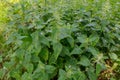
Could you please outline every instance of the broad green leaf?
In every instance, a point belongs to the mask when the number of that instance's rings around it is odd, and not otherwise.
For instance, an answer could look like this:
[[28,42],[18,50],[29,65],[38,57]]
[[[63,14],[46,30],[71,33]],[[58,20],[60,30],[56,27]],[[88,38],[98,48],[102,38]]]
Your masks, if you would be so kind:
[[103,67],[104,65],[100,63],[97,63],[96,66],[96,75],[99,76],[100,72],[105,68]]
[[69,66],[74,66],[75,67],[76,66],[78,61],[77,60],[76,58],[72,57],[66,57],[65,61],[66,60],[65,66],[66,65],[67,66],[71,65]]
[[79,64],[83,66],[89,66],[90,65],[90,61],[89,60],[86,56],[81,56],[80,61],[76,64]]
[[82,72],[81,71],[79,78],[75,80],[86,80],[86,75]]
[[85,35],[79,35],[81,36],[77,37],[78,41],[82,43],[86,43],[87,39],[87,36]]
[[40,60],[40,58],[38,56],[34,55],[31,56],[31,61],[34,62],[39,62]]
[[17,70],[13,70],[10,72],[10,76],[16,79],[21,79],[20,72]]
[[64,70],[60,69],[59,71],[59,75],[58,80],[66,80],[66,72]]
[[95,46],[99,40],[99,36],[95,33],[91,35],[90,34],[89,41],[90,42],[91,42],[93,46]]
[[11,61],[9,62],[5,62],[3,65],[4,68],[7,69],[11,69],[12,67],[15,63],[16,62]]
[[52,35],[51,36],[52,42],[56,43],[57,41],[58,43],[59,38],[58,37],[60,33],[59,28],[56,28],[56,27],[52,29]]
[[46,65],[45,67],[46,71],[48,74],[52,74],[55,70],[56,68],[55,67],[50,65]]
[[117,60],[118,58],[117,54],[113,53],[109,53],[110,58],[114,60]]
[[25,79],[29,80],[32,80],[32,78],[31,74],[30,74],[26,72],[22,75],[22,79],[20,80],[27,80]]
[[54,52],[51,56],[49,60],[50,65],[51,63],[55,63],[62,50],[62,44],[58,42],[59,43],[53,43],[53,48]]
[[2,78],[6,71],[4,69],[0,69],[0,80]]
[[48,49],[47,48],[43,48],[40,53],[41,54],[39,54],[41,58],[43,58],[46,62],[48,60],[49,54]]
[[59,37],[60,40],[66,38],[70,36],[69,33],[71,31],[66,28],[60,28],[60,32]]
[[31,52],[26,52],[25,55],[24,60],[24,64],[29,63],[31,60],[31,56],[33,56],[29,53]]
[[41,50],[41,46],[39,34],[39,31],[35,31],[35,32],[31,34],[32,38],[32,44],[33,48],[36,48],[34,49],[33,49],[36,55],[38,55]]
[[46,72],[45,71],[45,64],[43,64],[40,60],[36,69],[33,74],[34,75],[37,73],[41,72],[42,73]]
[[74,39],[72,37],[68,37],[67,40],[72,48],[74,47]]
[[91,47],[88,48],[88,49],[92,54],[92,55],[96,57],[99,53],[96,49],[97,48]]
[[56,74],[56,70],[55,72],[56,68],[56,67],[50,65],[46,65],[45,68],[46,72],[49,76],[49,78],[53,78]]
[[94,71],[94,68],[92,67],[90,68],[89,68],[87,72],[89,79],[90,80],[97,80],[97,76]]
[[32,73],[34,67],[32,63],[28,63],[25,65],[24,66],[27,70],[28,73]]
[[15,51],[15,56],[16,54],[17,59],[22,60],[23,60],[25,53],[26,52],[22,49],[19,49]]
[[40,35],[40,42],[44,44],[49,47],[50,47],[49,41],[48,38],[42,35]]
[[79,47],[75,47],[77,48],[74,48],[70,54],[71,55],[78,54],[78,55],[82,53],[82,51]]
[[48,80],[48,74],[46,72],[45,68],[45,64],[40,61],[39,61],[38,65],[34,72],[33,73],[32,78],[35,80],[45,80],[43,79]]
[[69,55],[70,55],[70,51],[69,51],[68,47],[63,46],[63,48],[60,55],[62,56]]
[[116,80],[116,78],[112,78],[114,77],[110,78],[110,80]]
[[73,75],[73,79],[76,80],[86,80],[86,76],[83,72],[78,70],[79,71],[75,71],[75,73]]

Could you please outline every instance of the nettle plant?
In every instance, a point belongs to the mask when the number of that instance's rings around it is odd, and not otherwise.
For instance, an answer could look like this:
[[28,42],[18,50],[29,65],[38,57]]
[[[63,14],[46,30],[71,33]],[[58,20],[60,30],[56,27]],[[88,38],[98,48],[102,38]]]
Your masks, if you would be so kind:
[[92,15],[96,14],[91,11],[93,10],[87,11],[81,8],[77,10],[70,8],[72,9],[65,7],[65,8],[64,12],[63,10],[60,15],[56,17],[54,11],[53,7],[49,6],[47,7],[43,7],[37,2],[30,3],[28,2],[21,2],[13,5],[10,10],[9,18],[9,22],[8,22],[10,31],[9,29],[6,33],[9,33],[8,39],[5,44],[7,46],[8,50],[7,52],[3,54],[0,58],[0,79],[3,80],[95,80],[114,79],[115,75],[115,70],[117,63],[115,62],[119,62],[119,59],[118,59],[120,51],[119,49],[120,47],[120,25],[118,25],[111,21],[106,19],[102,19],[98,16],[94,16]]

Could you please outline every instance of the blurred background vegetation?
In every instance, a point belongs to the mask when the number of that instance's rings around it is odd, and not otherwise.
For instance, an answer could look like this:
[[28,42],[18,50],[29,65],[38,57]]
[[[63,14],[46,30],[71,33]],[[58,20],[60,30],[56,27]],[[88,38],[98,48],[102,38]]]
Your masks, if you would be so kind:
[[[41,7],[40,11],[42,15],[46,13],[52,13],[57,22],[61,22],[61,16],[62,18],[64,14],[65,15],[70,17],[72,16],[73,18],[73,14],[76,15],[71,11],[76,11],[80,9],[81,9],[84,14],[90,16],[88,15],[92,14],[92,17],[98,17],[101,19],[99,20],[104,20],[108,21],[112,23],[112,22],[115,24],[112,24],[119,27],[114,27],[113,31],[114,30],[117,28],[120,28],[120,0],[0,0],[0,56],[4,56],[8,55],[8,52],[11,48],[11,46],[7,46],[6,43],[9,37],[13,37],[10,35],[14,32],[18,32],[17,31],[16,25],[19,26],[19,25],[10,22],[16,20],[15,22],[19,24],[19,23],[23,25],[24,25],[24,15],[27,15],[24,10],[28,10],[34,11],[35,8],[36,10],[40,7],[39,6]],[[116,59],[117,56],[117,60],[113,61],[114,62],[112,68],[115,69],[115,70],[117,74],[116,74],[114,79],[112,77],[111,80],[119,80],[120,80],[119,76],[120,74],[120,51],[119,49],[118,52],[114,52],[117,54],[113,54]],[[120,33],[118,29],[118,33],[119,35],[116,35],[119,39],[120,40]],[[36,15],[39,14],[34,12],[30,14]],[[120,42],[118,41],[116,45],[120,46]],[[17,21],[16,17],[19,19],[19,17],[21,18],[19,22],[19,20]],[[71,24],[71,21],[70,20],[66,18],[66,20],[68,20]],[[81,12],[81,14],[80,16],[84,15]],[[107,75],[110,72],[106,72]],[[1,64],[0,67],[1,69]],[[23,4],[25,5],[22,5]],[[29,9],[30,8],[32,9]],[[44,10],[41,10],[42,9]],[[66,12],[67,11],[69,12]],[[31,20],[31,17],[30,18]]]

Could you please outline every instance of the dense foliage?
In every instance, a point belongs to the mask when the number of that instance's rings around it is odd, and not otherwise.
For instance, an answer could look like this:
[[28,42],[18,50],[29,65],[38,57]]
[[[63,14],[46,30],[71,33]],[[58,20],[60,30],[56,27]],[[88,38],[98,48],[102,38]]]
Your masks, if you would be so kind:
[[101,1],[95,0],[89,0],[88,2],[83,0],[18,0],[14,3],[7,1],[0,1],[5,3],[7,5],[2,5],[6,9],[4,12],[4,16],[0,16],[4,19],[0,19],[1,23],[1,30],[5,26],[4,32],[1,33],[0,40],[1,41],[0,46],[1,46],[0,53],[0,79],[3,80],[119,80],[120,68],[119,69],[120,63],[120,22],[118,21],[120,18],[119,8],[120,4],[117,0],[99,0]]

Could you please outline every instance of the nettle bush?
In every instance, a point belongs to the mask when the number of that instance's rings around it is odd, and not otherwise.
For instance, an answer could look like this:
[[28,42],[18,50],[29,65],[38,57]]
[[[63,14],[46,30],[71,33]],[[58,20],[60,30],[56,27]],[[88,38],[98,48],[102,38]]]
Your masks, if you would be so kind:
[[[58,7],[53,9],[52,5],[47,5],[41,6],[40,2],[39,1],[33,2],[24,2],[24,1],[12,5],[9,11],[9,16],[8,14],[9,19],[8,22],[9,28],[6,32],[7,36],[9,33],[8,39],[5,44],[8,50],[7,52],[1,55],[0,60],[0,79],[3,80],[105,80],[109,79],[114,80],[116,76],[117,71],[119,71],[119,69],[115,70],[119,62],[120,44],[120,25],[117,24],[111,20],[109,20],[102,18],[98,16],[93,16],[95,13],[94,14],[92,10],[85,10],[82,8],[77,9],[64,7]],[[59,9],[61,8],[65,10],[63,10]]]

